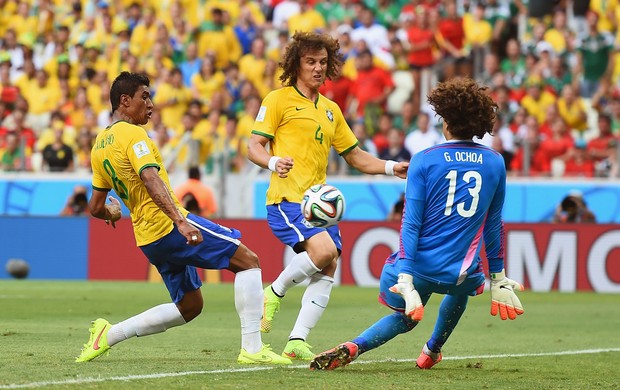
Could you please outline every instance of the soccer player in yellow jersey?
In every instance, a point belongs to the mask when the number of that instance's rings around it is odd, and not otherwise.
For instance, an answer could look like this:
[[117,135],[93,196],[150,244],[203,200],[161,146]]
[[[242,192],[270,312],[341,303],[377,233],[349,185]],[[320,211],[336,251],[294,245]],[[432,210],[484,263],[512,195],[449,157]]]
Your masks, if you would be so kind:
[[[408,162],[399,163],[377,159],[358,147],[358,141],[347,124],[338,105],[318,93],[326,78],[335,78],[341,60],[338,41],[325,34],[299,32],[293,36],[281,61],[283,88],[272,91],[264,99],[257,115],[248,147],[248,157],[254,163],[273,172],[267,194],[268,222],[274,234],[284,243],[294,249],[296,253],[291,262],[271,285],[265,288],[265,307],[260,329],[264,332],[270,332],[274,315],[279,309],[281,299],[290,288],[309,278],[309,283],[303,296],[301,310],[282,355],[294,359],[310,360],[314,355],[306,341],[309,332],[316,325],[328,303],[338,259],[342,246],[338,227],[318,228],[309,225],[301,215],[300,204],[304,191],[314,184],[325,183],[329,151],[333,146],[349,165],[367,174],[384,174],[406,178]],[[271,151],[265,150],[268,143]]]
[[235,305],[241,321],[241,350],[237,360],[243,364],[269,363],[274,364],[291,364],[290,360],[275,353],[267,346],[262,344],[259,328],[263,302],[262,293],[262,280],[258,257],[239,241],[241,235],[239,231],[221,226],[185,210],[174,195],[158,149],[141,126],[148,122],[153,110],[148,76],[123,71],[113,82],[110,92],[113,123],[99,134],[91,152],[93,193],[88,205],[94,217],[103,219],[113,227],[121,217],[120,201],[107,195],[113,189],[130,211],[137,244],[149,260],[158,270],[174,302],[160,305],[113,325],[101,318],[94,321],[90,331],[90,339],[75,362],[89,361],[102,355],[114,345],[134,336],[143,336],[163,332],[169,328],[185,324],[200,315],[203,305],[201,282],[196,267],[210,269],[227,269],[235,273]]

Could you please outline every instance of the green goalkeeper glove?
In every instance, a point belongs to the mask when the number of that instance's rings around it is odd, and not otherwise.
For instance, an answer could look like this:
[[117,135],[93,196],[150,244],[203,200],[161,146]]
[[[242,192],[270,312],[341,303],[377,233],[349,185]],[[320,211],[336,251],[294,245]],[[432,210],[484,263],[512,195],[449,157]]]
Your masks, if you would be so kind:
[[415,321],[421,321],[424,314],[424,308],[419,294],[415,289],[412,282],[412,275],[401,273],[398,274],[398,283],[389,288],[391,292],[401,295],[405,302],[405,314]]
[[491,315],[495,316],[499,313],[501,319],[504,320],[509,319],[514,320],[516,316],[524,313],[522,305],[514,290],[524,291],[524,287],[520,284],[510,279],[505,276],[505,269],[498,273],[490,273],[490,278],[491,280],[490,287],[492,303],[491,308]]

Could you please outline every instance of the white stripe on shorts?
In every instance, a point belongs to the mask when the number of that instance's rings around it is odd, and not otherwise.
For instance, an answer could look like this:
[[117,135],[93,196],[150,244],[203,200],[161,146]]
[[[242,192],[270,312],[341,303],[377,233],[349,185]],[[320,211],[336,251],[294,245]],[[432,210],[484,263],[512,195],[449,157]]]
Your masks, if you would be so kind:
[[290,227],[297,233],[299,242],[303,242],[305,239],[301,232],[300,232],[298,228],[291,223],[290,222],[287,216],[281,208],[279,203],[277,207],[284,219],[286,224]]
[[205,227],[188,218],[187,221],[191,224],[200,229],[210,234],[211,235],[230,242],[235,244],[235,245],[239,246],[240,242],[240,240],[220,234],[208,229]]

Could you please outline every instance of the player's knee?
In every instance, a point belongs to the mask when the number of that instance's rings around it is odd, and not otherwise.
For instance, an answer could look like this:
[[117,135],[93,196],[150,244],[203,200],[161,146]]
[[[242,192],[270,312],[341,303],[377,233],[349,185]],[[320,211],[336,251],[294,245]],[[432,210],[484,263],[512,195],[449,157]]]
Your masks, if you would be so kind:
[[321,274],[333,277],[335,274],[335,270],[336,272],[337,265],[336,261],[333,261],[331,262],[322,268],[321,273]]
[[230,263],[228,269],[235,273],[243,271],[250,269],[259,268],[260,264],[258,256],[253,252],[246,247],[242,245],[237,251],[234,256],[230,259]]
[[190,293],[186,293],[182,300],[177,304],[179,311],[186,322],[190,322],[199,315],[201,314],[202,310],[204,304],[202,296],[199,289]]
[[190,322],[201,314],[203,307],[202,303],[200,304],[194,304],[188,307],[184,307],[181,313],[183,317],[186,322]]
[[323,270],[329,269],[332,266],[334,271],[336,267],[336,263],[334,260],[338,258],[338,253],[337,248],[333,245],[328,245],[323,247],[317,248],[308,253],[309,256],[317,267]]
[[244,262],[246,265],[246,269],[259,268],[260,266],[260,262],[257,254],[256,254],[248,249],[247,254],[245,257]]

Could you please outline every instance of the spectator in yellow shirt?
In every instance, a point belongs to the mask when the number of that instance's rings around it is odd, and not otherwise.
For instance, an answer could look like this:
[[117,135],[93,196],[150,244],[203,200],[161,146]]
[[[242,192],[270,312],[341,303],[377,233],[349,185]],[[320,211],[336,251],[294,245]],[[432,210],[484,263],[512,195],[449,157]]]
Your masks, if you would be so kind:
[[299,0],[301,9],[299,13],[293,15],[287,20],[289,35],[292,36],[296,31],[305,32],[310,32],[322,30],[326,28],[326,22],[323,16],[309,4],[308,0]]
[[240,114],[237,125],[237,134],[245,143],[250,138],[251,134],[254,125],[255,119],[259,111],[262,99],[257,96],[253,95],[246,99],[245,104],[245,110],[242,112]]
[[130,48],[131,53],[139,58],[147,56],[150,54],[153,44],[156,41],[157,31],[156,15],[153,7],[146,7],[143,11],[141,20],[131,33]]
[[94,74],[86,88],[86,96],[90,106],[95,113],[99,113],[105,110],[108,111],[110,103],[109,100],[109,91],[105,92],[110,87],[106,72],[101,72],[101,71]]
[[86,68],[91,69],[96,72],[107,72],[108,64],[108,60],[101,55],[102,54],[101,45],[96,41],[89,41],[84,44],[85,55],[80,65]]
[[76,150],[76,132],[74,128],[65,123],[65,117],[58,110],[51,113],[50,125],[40,134],[35,145],[35,150],[41,152],[49,145],[53,144],[56,137],[57,132],[62,132],[62,143],[68,145],[72,150]]
[[90,111],[92,110],[87,98],[86,88],[80,87],[76,92],[73,101],[73,105],[72,109],[68,114],[68,122],[76,129],[80,129],[84,125],[85,121],[85,117],[86,111]]
[[50,117],[50,113],[56,109],[61,99],[60,91],[57,86],[49,83],[49,74],[44,70],[36,70],[36,83],[31,84],[28,90],[24,92],[24,96],[28,102],[30,118],[34,132],[39,134],[49,125]]
[[155,79],[159,76],[159,69],[164,68],[171,71],[175,66],[173,62],[170,57],[171,53],[165,45],[160,42],[156,42],[153,46],[151,54],[145,61],[143,67],[145,72],[150,78]]
[[265,50],[266,44],[264,39],[260,36],[253,40],[251,47],[251,52],[241,57],[239,61],[239,71],[242,77],[253,83],[256,88],[261,84],[266,66],[266,54]]
[[553,19],[553,24],[551,28],[547,29],[542,38],[551,45],[555,53],[562,56],[567,50],[567,46],[572,34],[567,25],[566,11],[562,9],[558,9],[554,12]]
[[590,10],[594,12],[598,15],[598,30],[602,32],[606,32],[611,33],[615,30],[614,24],[615,12],[619,5],[620,5],[617,0],[590,0]]
[[202,60],[199,72],[191,77],[191,81],[190,86],[193,99],[199,100],[202,104],[204,109],[206,110],[214,94],[221,90],[225,83],[225,77],[223,72],[215,68],[215,62],[212,56],[204,56]]
[[20,91],[21,95],[25,96],[28,91],[36,84],[36,68],[32,59],[27,57],[24,61],[23,70],[22,74],[15,79],[14,84]]
[[545,114],[548,106],[555,104],[556,100],[555,96],[551,93],[543,89],[544,85],[541,78],[537,76],[532,76],[525,82],[526,94],[521,101],[521,106],[525,108],[528,114],[536,118],[539,125],[545,121]]
[[570,128],[582,132],[588,128],[587,120],[588,120],[586,108],[582,98],[577,94],[573,85],[567,84],[562,88],[561,95],[557,102],[559,114]]
[[8,28],[8,27],[12,25],[9,21],[12,16],[16,13],[17,6],[17,2],[11,1],[0,1],[0,36],[3,36]]
[[255,87],[256,90],[261,99],[265,97],[267,94],[275,89],[282,87],[280,77],[283,71],[278,65],[276,61],[272,59],[268,59],[265,68],[264,73],[260,81]]
[[184,87],[181,70],[175,67],[170,73],[168,77],[168,81],[163,83],[158,87],[155,95],[153,101],[157,109],[161,111],[162,121],[167,127],[174,128],[181,122],[181,119],[186,110],[191,99],[191,92],[188,87]]
[[478,1],[472,13],[466,13],[463,18],[463,23],[466,41],[466,45],[467,45],[473,48],[478,48],[487,47],[493,36],[493,28],[491,24],[484,19],[485,5]]
[[212,9],[212,22],[203,22],[200,27],[200,32],[198,40],[198,52],[201,57],[209,53],[213,53],[217,69],[222,69],[231,62],[236,62],[240,58],[241,52],[241,47],[231,26],[226,26],[224,11],[219,8]]
[[[27,1],[20,1],[15,3],[18,4],[16,12],[9,17],[7,26],[11,26],[15,31],[16,36],[18,37],[25,33],[31,32],[38,33],[38,20],[37,15],[31,13],[31,3]],[[0,13],[6,11],[2,10]]]

